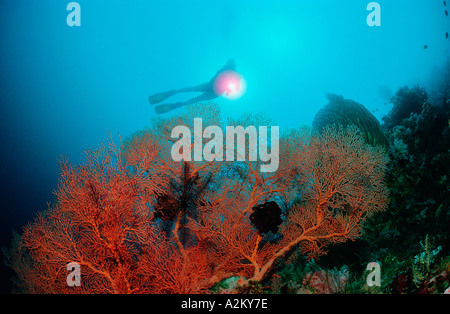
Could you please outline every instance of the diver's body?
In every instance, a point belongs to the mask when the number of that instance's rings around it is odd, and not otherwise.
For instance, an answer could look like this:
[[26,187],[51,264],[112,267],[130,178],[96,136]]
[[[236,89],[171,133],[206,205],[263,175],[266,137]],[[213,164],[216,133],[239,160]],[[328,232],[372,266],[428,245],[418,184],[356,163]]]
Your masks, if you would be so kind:
[[215,99],[219,96],[214,89],[214,84],[217,77],[222,73],[226,71],[235,71],[236,65],[233,59],[229,59],[224,67],[217,71],[213,78],[208,82],[200,85],[178,89],[174,89],[166,92],[156,94],[149,97],[149,102],[152,104],[156,104],[161,102],[170,97],[179,93],[196,92],[201,92],[202,94],[186,101],[174,103],[158,105],[155,108],[156,113],[160,114],[165,113],[177,108],[195,103],[197,102]]

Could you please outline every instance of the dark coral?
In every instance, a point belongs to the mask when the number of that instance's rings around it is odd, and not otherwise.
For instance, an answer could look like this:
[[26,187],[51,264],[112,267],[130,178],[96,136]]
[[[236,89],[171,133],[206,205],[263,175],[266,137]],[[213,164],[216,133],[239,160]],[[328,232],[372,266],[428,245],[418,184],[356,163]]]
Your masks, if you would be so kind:
[[389,152],[390,162],[388,166],[387,181],[390,192],[390,209],[385,213],[381,213],[369,219],[366,224],[364,237],[375,252],[382,248],[388,248],[391,253],[402,258],[406,258],[414,254],[421,240],[428,234],[438,244],[442,246],[445,256],[450,252],[450,239],[449,235],[450,217],[449,179],[450,167],[450,104],[446,98],[438,105],[431,105],[423,88],[416,87],[411,89],[402,87],[393,99],[394,108],[386,118],[383,127],[388,131],[391,148]]
[[428,95],[424,89],[417,86],[413,88],[403,87],[392,97],[391,101],[394,105],[392,109],[387,116],[383,117],[384,127],[390,130],[395,126],[401,124],[402,120],[408,118],[412,114],[418,114],[422,111],[422,107],[428,98]]
[[282,223],[281,214],[281,209],[277,203],[272,201],[253,207],[253,212],[250,216],[250,220],[255,226],[258,230],[259,234],[264,234],[269,232],[276,233],[278,232],[278,226]]

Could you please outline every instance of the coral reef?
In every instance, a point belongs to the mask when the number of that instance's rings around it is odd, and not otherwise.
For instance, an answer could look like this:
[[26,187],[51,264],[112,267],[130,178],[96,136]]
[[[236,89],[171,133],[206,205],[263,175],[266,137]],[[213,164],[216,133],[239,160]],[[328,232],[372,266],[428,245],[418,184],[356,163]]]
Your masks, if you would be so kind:
[[[311,130],[304,127],[285,131],[280,138],[280,163],[277,172],[260,172],[261,161],[174,161],[169,154],[174,141],[170,131],[177,125],[192,126],[195,117],[202,117],[203,127],[224,125],[218,106],[212,103],[191,105],[186,113],[154,120],[151,128],[136,133],[117,146],[111,142],[87,152],[85,164],[72,165],[64,158],[61,163],[61,178],[56,194],[57,200],[25,227],[22,234],[14,237],[13,245],[6,253],[7,263],[16,273],[15,284],[18,292],[33,293],[300,293],[366,293],[421,294],[448,293],[450,286],[449,186],[450,162],[450,102],[448,90],[434,91],[430,96],[422,87],[402,87],[391,99],[393,107],[382,125],[360,104],[336,95],[328,95],[329,104],[317,113]],[[73,261],[82,266],[82,286],[73,288],[67,285],[65,267]],[[248,114],[237,120],[229,120],[228,124],[247,126],[270,125],[270,118],[261,114]],[[377,261],[381,269],[381,286],[369,286],[366,282],[368,262]],[[250,151],[250,145],[245,145],[246,156]],[[449,84],[437,84],[446,90]]]
[[[390,202],[388,211],[378,213],[365,221],[363,229],[363,237],[353,243],[332,247],[327,257],[319,261],[328,267],[338,262],[349,265],[353,271],[361,274],[368,261],[380,261],[382,272],[382,286],[378,289],[378,293],[442,293],[450,284],[448,276],[448,262],[447,258],[450,254],[450,239],[448,231],[450,226],[449,193],[448,175],[450,170],[450,101],[445,90],[438,93],[440,97],[433,97],[433,102],[429,100],[427,91],[417,86],[412,88],[403,87],[392,97],[393,109],[383,120],[382,128],[389,140],[387,182],[390,194]],[[352,290],[356,293],[368,291],[361,285]],[[448,84],[437,84],[446,88]]]
[[[448,176],[450,172],[450,123],[450,104],[445,100],[438,106],[430,104],[423,89],[418,87],[411,89],[403,88],[393,97],[394,108],[386,118],[383,127],[387,132],[391,146],[389,153],[390,161],[388,168],[387,180],[390,192],[390,216],[381,214],[370,220],[366,227],[366,238],[376,251],[390,242],[390,246],[394,252],[403,252],[404,256],[414,256],[414,252],[418,250],[420,243],[427,235],[442,246],[444,252],[449,252],[450,247],[449,243],[448,230],[450,224]],[[397,243],[406,249],[398,247],[391,247],[393,243]]]
[[[204,124],[219,122],[216,106],[209,104],[191,107],[186,115],[179,115],[165,121],[157,120],[152,128],[138,133],[118,147],[111,142],[97,150],[87,152],[87,163],[77,166],[70,165],[67,161],[62,161],[60,185],[56,193],[58,201],[29,224],[8,254],[8,262],[17,274],[17,287],[21,292],[38,293],[207,293],[214,285],[231,277],[241,278],[233,289],[240,293],[259,293],[264,290],[262,283],[271,277],[278,262],[296,249],[311,259],[323,255],[330,244],[341,243],[358,238],[361,234],[361,223],[370,216],[386,209],[388,202],[384,177],[387,161],[384,150],[367,145],[356,127],[327,126],[321,133],[312,135],[307,129],[290,130],[280,138],[280,164],[277,172],[265,173],[258,171],[260,161],[226,162],[211,161],[175,162],[169,156],[171,139],[169,129],[199,116],[205,117]],[[66,283],[65,265],[72,262],[80,263],[82,274],[80,287],[69,287]],[[240,125],[261,124],[260,116],[249,115],[238,121]],[[260,217],[263,212],[274,214],[267,225]]]

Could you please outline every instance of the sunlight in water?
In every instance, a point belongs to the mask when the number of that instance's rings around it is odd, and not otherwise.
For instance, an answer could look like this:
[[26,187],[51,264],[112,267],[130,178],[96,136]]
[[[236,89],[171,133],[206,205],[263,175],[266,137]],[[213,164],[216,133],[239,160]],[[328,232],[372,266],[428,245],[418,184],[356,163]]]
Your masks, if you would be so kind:
[[246,83],[242,76],[238,73],[234,71],[226,71],[218,75],[214,83],[214,90],[216,94],[230,100],[234,100],[238,99],[242,97],[246,90]]

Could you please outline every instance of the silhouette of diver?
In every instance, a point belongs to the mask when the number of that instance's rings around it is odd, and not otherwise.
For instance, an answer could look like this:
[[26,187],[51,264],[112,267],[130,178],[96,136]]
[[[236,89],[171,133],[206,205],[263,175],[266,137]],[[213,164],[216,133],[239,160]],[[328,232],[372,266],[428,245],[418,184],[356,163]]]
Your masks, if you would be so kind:
[[155,112],[158,114],[166,113],[174,109],[187,105],[202,101],[211,100],[216,98],[224,93],[228,95],[236,89],[239,90],[240,87],[238,82],[233,86],[217,86],[216,82],[219,76],[229,71],[235,71],[236,65],[235,61],[232,59],[228,59],[227,63],[219,70],[209,82],[196,86],[179,89],[175,89],[165,92],[155,94],[149,97],[149,101],[152,105],[159,103],[176,94],[190,92],[201,92],[202,94],[186,101],[167,104],[162,104],[155,107]]

